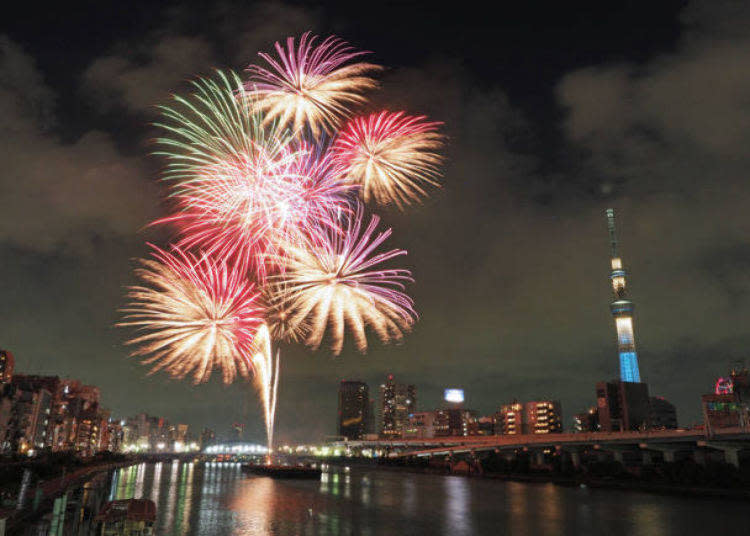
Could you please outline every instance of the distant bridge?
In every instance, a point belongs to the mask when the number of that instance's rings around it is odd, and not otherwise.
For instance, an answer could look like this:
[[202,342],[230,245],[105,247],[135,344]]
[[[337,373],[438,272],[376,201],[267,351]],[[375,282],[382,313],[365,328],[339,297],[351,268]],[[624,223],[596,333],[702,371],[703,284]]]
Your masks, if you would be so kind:
[[750,451],[750,428],[725,428],[709,436],[702,430],[676,430],[608,432],[565,434],[539,434],[480,436],[471,436],[378,440],[336,441],[333,446],[356,449],[378,449],[388,451],[388,457],[414,457],[449,456],[461,454],[474,454],[491,451],[499,453],[513,453],[520,450],[538,454],[548,450],[567,453],[575,466],[579,465],[582,452],[597,451],[610,454],[617,460],[622,462],[626,453],[641,452],[645,461],[654,453],[661,453],[665,461],[673,461],[679,452],[687,452],[699,463],[705,462],[706,454],[712,451],[721,451],[727,463],[739,466],[741,455],[744,451]]
[[268,451],[266,446],[253,443],[249,443],[240,441],[225,441],[215,443],[204,448],[202,452],[204,454],[215,455],[265,455]]

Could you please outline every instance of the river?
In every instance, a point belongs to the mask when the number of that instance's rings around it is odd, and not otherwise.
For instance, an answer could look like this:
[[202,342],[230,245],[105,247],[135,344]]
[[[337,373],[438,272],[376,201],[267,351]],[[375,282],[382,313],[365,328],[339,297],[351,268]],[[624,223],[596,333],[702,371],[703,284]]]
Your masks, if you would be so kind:
[[330,467],[319,481],[282,481],[242,474],[239,464],[219,463],[198,464],[174,462],[138,465],[116,471],[111,482],[110,498],[151,498],[157,505],[157,534],[165,536],[278,535],[405,535],[501,535],[524,536],[566,535],[627,536],[685,536],[695,534],[750,535],[750,506],[746,502],[656,495],[635,492],[558,487],[552,484],[528,484],[467,477],[420,474],[364,468]]

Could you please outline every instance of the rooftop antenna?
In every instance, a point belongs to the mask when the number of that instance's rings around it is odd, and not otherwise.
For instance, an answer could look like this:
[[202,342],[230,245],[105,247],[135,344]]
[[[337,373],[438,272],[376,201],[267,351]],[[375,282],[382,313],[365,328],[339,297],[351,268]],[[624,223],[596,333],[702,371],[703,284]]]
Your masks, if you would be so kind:
[[616,230],[614,209],[611,208],[606,209],[606,213],[608,221],[608,228],[610,237],[610,241],[613,259],[618,257],[617,247],[618,245]]

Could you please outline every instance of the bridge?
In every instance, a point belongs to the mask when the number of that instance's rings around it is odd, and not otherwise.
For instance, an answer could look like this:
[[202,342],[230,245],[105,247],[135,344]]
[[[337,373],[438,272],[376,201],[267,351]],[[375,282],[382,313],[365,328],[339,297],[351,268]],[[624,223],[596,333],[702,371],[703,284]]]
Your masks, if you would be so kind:
[[267,446],[240,441],[224,441],[215,443],[204,448],[202,452],[209,455],[263,455],[267,454],[268,450]]
[[626,455],[631,458],[633,453],[639,453],[644,463],[650,463],[654,455],[663,457],[666,462],[673,462],[678,455],[689,455],[698,463],[705,463],[706,457],[716,453],[722,453],[725,461],[739,468],[742,453],[750,450],[750,429],[744,428],[726,428],[710,435],[703,430],[665,430],[560,434],[541,434],[482,436],[470,436],[377,440],[337,441],[332,446],[357,450],[372,449],[386,451],[389,458],[448,456],[463,454],[477,455],[482,452],[493,452],[501,454],[514,455],[520,451],[534,453],[540,462],[547,453],[566,454],[575,467],[580,464],[582,454],[593,454],[600,458],[606,455],[624,463]]

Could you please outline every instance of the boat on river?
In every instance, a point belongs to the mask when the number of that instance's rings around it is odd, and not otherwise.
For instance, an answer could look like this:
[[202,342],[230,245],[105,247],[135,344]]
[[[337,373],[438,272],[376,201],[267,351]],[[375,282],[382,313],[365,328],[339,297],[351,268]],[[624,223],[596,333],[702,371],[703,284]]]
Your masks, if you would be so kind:
[[146,499],[127,499],[107,502],[94,520],[100,524],[96,534],[100,536],[153,536],[156,516],[156,507],[153,501]]

